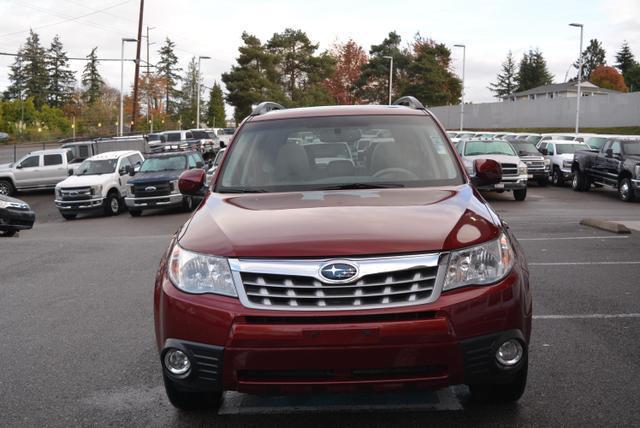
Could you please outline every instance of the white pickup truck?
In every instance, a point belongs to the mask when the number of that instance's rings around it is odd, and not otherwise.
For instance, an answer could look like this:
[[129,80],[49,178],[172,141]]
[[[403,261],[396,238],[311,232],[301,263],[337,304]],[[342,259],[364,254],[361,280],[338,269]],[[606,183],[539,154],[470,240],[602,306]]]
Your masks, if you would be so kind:
[[73,153],[68,149],[51,149],[47,150],[35,151],[23,157],[14,163],[0,165],[0,194],[10,196],[17,191],[23,191],[39,189],[53,189],[57,183],[63,180],[69,175],[69,171],[75,169],[80,163],[72,163]]
[[128,195],[129,189],[127,183],[130,171],[138,169],[144,160],[142,154],[138,151],[132,151],[128,150],[103,153],[86,159],[78,168],[76,173],[58,184],[55,189],[55,203],[61,214],[66,219],[74,219],[79,212],[97,210],[102,210],[105,215],[118,215],[124,207],[124,198]]

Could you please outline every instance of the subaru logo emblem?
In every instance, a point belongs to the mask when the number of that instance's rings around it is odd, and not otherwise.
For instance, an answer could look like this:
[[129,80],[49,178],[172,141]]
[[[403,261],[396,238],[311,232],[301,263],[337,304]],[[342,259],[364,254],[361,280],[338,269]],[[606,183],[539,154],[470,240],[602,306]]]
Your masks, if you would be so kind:
[[149,186],[145,188],[145,191],[148,192],[152,192],[157,190],[157,188],[153,186]]
[[351,281],[358,275],[359,271],[358,266],[351,262],[333,261],[320,266],[320,275],[321,279],[329,283],[345,283]]

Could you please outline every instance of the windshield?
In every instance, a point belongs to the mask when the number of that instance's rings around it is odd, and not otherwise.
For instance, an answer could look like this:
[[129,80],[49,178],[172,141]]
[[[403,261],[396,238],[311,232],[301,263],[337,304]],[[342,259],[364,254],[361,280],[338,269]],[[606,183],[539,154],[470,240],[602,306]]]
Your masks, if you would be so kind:
[[466,143],[464,155],[466,156],[489,155],[504,155],[515,156],[516,154],[510,144],[504,141],[470,141]]
[[570,154],[574,153],[578,150],[584,150],[588,148],[583,144],[556,144],[556,150],[557,154]]
[[625,154],[632,155],[640,155],[640,140],[636,140],[638,141],[625,142],[623,143],[624,149]]
[[601,149],[604,144],[608,139],[607,137],[591,137],[586,140],[585,143],[594,149]]
[[140,168],[140,172],[156,172],[163,171],[182,170],[186,169],[186,160],[185,156],[164,156],[162,157],[155,157],[146,159]]
[[[427,117],[377,116],[339,116],[256,122],[249,122],[243,128],[224,163],[216,191],[226,193],[330,190],[337,189],[357,189],[395,187],[419,187],[463,184],[463,178],[450,147],[433,121]],[[392,137],[372,141],[364,152],[350,153],[349,144],[354,144],[364,135],[372,133],[372,129],[382,130]],[[310,134],[314,143],[308,144],[303,143]]]
[[528,141],[534,144],[537,144],[542,138],[542,136],[533,135],[531,136],[526,137],[526,141]]
[[148,141],[161,141],[161,135],[159,134],[149,134],[147,137]]
[[76,175],[80,176],[83,175],[92,175],[109,174],[114,173],[117,163],[117,159],[110,159],[106,160],[87,160],[83,161],[77,171]]
[[523,156],[540,155],[540,152],[536,149],[535,145],[531,143],[519,142],[511,142],[513,148],[517,151],[519,156]]

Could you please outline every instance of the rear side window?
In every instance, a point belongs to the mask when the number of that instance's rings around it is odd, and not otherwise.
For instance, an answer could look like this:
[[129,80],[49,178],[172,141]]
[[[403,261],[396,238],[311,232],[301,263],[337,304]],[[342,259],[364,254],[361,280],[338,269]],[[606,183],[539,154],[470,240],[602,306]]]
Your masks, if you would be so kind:
[[[67,163],[71,162],[73,160],[74,156],[73,152],[69,151],[67,151],[66,154]],[[82,150],[81,151],[80,149],[80,153],[82,153]],[[85,148],[85,153],[86,151],[86,146]],[[82,148],[82,146],[81,145],[81,150]]]
[[63,159],[61,154],[51,154],[49,155],[45,155],[43,156],[44,166],[51,166],[60,165],[63,163]]

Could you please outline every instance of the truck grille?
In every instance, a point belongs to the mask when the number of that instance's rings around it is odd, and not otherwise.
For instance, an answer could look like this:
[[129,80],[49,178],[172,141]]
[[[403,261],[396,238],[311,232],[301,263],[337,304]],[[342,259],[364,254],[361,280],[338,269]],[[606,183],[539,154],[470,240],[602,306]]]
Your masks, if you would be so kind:
[[502,163],[501,165],[502,169],[502,175],[505,176],[517,176],[518,174],[518,169],[517,164],[506,163]]
[[160,182],[156,183],[137,184],[133,186],[133,192],[135,197],[144,197],[165,196],[170,194],[171,190],[171,184],[168,182]]
[[[438,266],[438,255],[429,255],[429,263],[416,263],[415,258],[410,258],[406,266],[398,265],[385,266],[384,261],[377,265],[370,258],[364,263],[359,263],[363,273],[351,282],[335,284],[323,281],[318,274],[323,262],[300,261],[303,265],[304,269],[282,269],[283,273],[277,272],[277,265],[260,272],[261,264],[233,272],[236,283],[241,285],[241,301],[248,307],[267,309],[298,310],[333,310],[375,308],[423,304],[435,300],[438,296],[437,288]],[[252,262],[240,261],[240,265]]]
[[88,200],[92,199],[92,192],[90,187],[80,187],[76,188],[64,188],[60,189],[61,200],[66,201],[77,201]]

